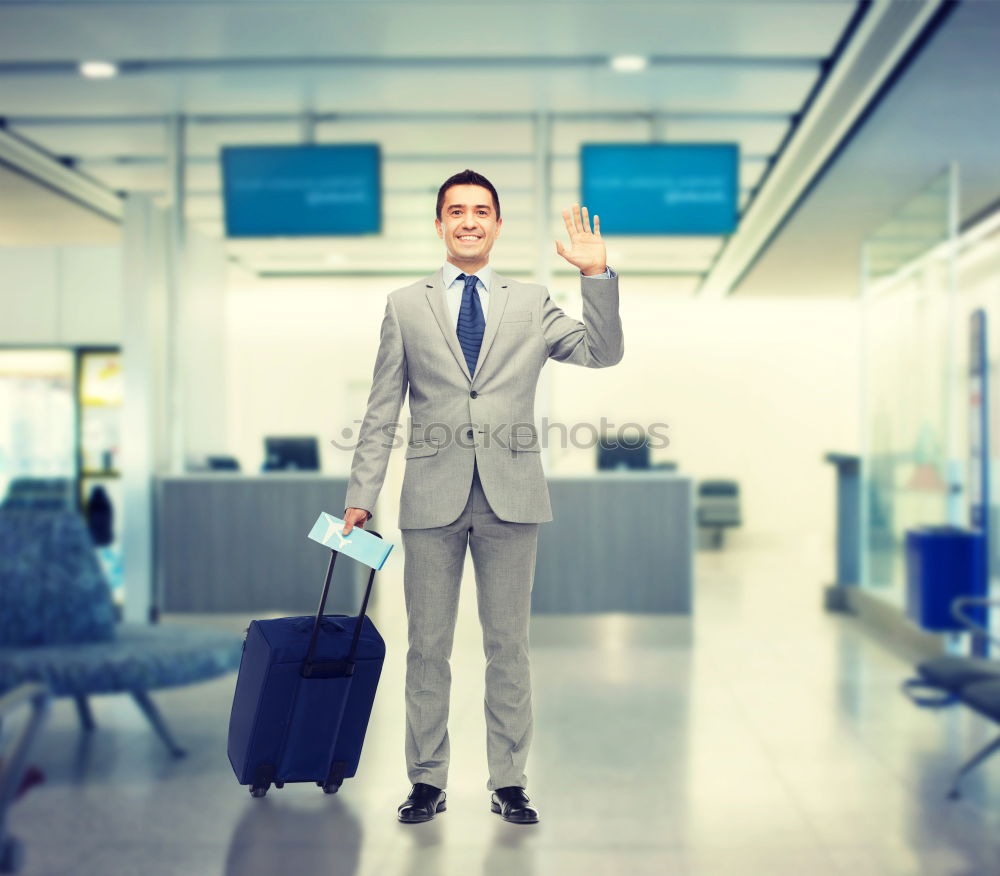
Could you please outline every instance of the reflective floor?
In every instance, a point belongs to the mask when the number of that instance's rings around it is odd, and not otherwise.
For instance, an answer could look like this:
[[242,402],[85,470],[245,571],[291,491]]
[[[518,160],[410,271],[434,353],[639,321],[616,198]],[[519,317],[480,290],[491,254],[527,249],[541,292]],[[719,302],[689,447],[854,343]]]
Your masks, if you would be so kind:
[[[535,828],[506,825],[488,810],[481,683],[483,664],[472,586],[465,588],[455,648],[451,729],[453,761],[448,810],[428,825],[404,826],[395,821],[395,807],[408,791],[403,762],[402,686],[405,630],[398,560],[382,577],[375,617],[390,647],[359,775],[332,798],[312,786],[288,786],[256,801],[234,781],[224,749],[234,677],[156,696],[190,755],[173,761],[126,698],[96,699],[97,732],[82,739],[71,704],[58,702],[34,759],[48,777],[12,810],[11,830],[26,843],[25,873],[83,876],[233,874],[312,874],[402,876],[562,876],[566,874],[768,874],[878,876],[893,874],[1000,874],[1000,756],[968,781],[964,800],[949,803],[944,796],[952,770],[999,730],[962,710],[933,713],[916,710],[897,691],[909,667],[846,619],[821,612],[821,589],[831,566],[829,551],[768,550],[699,553],[695,619],[691,626],[664,617],[535,618],[532,631],[537,733],[528,771],[529,791],[543,818]],[[201,618],[199,622],[242,627],[247,619]]]

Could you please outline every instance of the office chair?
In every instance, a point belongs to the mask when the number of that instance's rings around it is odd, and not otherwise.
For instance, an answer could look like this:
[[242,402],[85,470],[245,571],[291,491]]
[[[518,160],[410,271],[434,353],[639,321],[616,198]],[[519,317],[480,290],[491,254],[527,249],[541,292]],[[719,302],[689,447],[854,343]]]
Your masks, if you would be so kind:
[[718,479],[701,481],[698,485],[697,522],[699,527],[710,531],[712,536],[712,548],[722,548],[724,529],[741,525],[741,516],[739,486],[737,481]]

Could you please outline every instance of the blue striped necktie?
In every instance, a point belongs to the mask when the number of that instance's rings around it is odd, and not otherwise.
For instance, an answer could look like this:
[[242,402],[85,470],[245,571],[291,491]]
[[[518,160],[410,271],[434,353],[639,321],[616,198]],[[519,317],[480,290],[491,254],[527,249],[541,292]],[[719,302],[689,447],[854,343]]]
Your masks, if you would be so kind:
[[485,328],[485,321],[479,297],[476,291],[477,277],[473,275],[458,274],[458,279],[464,279],[464,289],[457,322],[457,333],[469,370],[470,375],[474,375],[475,369],[478,359]]

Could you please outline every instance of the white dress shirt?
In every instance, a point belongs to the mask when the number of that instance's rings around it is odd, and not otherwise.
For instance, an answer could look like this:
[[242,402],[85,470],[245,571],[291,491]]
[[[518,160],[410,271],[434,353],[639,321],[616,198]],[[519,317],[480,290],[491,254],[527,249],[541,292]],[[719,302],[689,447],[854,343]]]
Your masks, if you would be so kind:
[[[464,290],[464,280],[458,280],[459,276],[464,272],[450,262],[446,262],[443,267],[442,272],[447,301],[453,325],[457,326],[457,322]],[[488,264],[476,272],[477,282],[476,287],[485,320],[488,314],[490,285],[493,278],[493,268]]]

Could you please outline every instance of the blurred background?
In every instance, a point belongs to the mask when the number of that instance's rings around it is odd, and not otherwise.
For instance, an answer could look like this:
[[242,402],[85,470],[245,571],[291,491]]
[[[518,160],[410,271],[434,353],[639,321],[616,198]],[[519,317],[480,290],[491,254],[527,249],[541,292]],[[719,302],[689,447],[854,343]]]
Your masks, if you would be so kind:
[[[742,2],[513,2],[38,0],[0,3],[0,498],[0,873],[270,873],[278,865],[318,873],[1000,873],[1000,757],[968,771],[958,799],[946,799],[961,766],[990,745],[1000,719],[1000,661],[996,660],[998,536],[993,464],[999,454],[1000,143],[1000,3],[921,0]],[[359,773],[335,799],[292,784],[256,801],[237,785],[226,762],[226,729],[243,631],[252,618],[314,613],[328,554],[304,538],[321,510],[341,515],[357,425],[364,414],[386,295],[439,269],[447,255],[432,226],[440,183],[470,167],[497,186],[504,227],[489,261],[501,275],[544,284],[570,316],[582,314],[578,273],[555,253],[564,208],[579,202],[601,216],[609,263],[619,274],[626,357],[611,370],[547,364],[535,397],[555,518],[541,529],[531,622],[537,727],[528,785],[544,821],[532,832],[491,817],[484,785],[481,647],[469,564],[453,661],[453,783],[448,814],[416,829],[395,824],[395,806],[405,795],[402,682],[406,637],[397,510],[404,454],[394,451],[372,523],[395,547],[377,581],[371,611],[389,648]],[[345,561],[335,571],[331,609],[356,614],[365,579]]]

